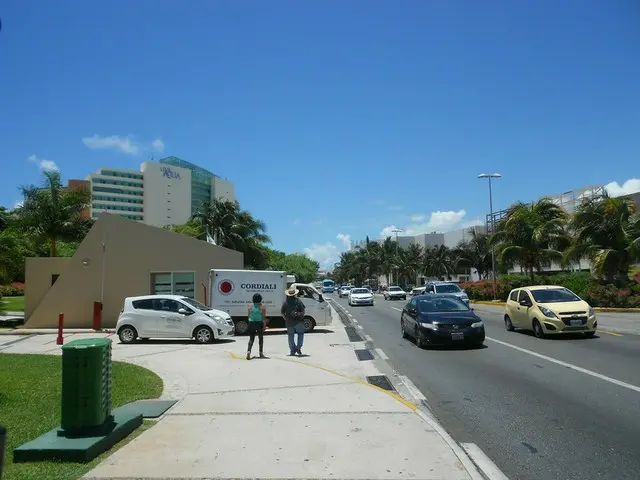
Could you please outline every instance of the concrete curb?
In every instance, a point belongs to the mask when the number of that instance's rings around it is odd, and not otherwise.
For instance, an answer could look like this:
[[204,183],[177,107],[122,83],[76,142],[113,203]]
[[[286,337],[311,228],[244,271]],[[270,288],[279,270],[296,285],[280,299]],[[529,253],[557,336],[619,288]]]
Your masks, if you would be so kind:
[[[640,313],[640,308],[619,308],[597,307],[593,307],[594,311],[604,313],[608,312],[615,313]],[[493,306],[502,307],[506,306],[505,302],[480,301],[479,301],[471,301],[472,304]]]

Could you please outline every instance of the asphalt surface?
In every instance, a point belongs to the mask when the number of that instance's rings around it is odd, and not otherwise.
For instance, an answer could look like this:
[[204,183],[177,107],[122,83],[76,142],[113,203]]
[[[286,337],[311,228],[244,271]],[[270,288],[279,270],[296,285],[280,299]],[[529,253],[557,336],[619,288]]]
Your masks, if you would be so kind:
[[639,479],[640,472],[640,335],[601,332],[592,340],[580,337],[539,340],[527,333],[506,331],[502,320],[503,310],[492,307],[475,306],[476,311],[485,323],[487,338],[484,349],[442,348],[421,351],[410,341],[401,338],[399,319],[403,301],[386,301],[377,296],[375,307],[348,307],[346,300],[331,296],[350,311],[377,348],[382,349],[397,372],[408,377],[426,397],[431,410],[456,441],[474,443],[512,480],[538,480]]

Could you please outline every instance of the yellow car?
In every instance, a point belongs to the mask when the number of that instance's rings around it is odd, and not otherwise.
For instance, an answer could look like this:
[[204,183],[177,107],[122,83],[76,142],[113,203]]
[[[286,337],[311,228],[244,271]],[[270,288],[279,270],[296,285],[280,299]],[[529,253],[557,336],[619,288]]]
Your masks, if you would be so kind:
[[588,337],[592,337],[596,334],[597,324],[595,313],[588,303],[566,288],[561,286],[542,285],[525,287],[512,290],[508,297],[504,319],[506,330],[511,331],[518,329],[532,330],[537,338],[543,338],[548,335],[572,333],[583,333]]

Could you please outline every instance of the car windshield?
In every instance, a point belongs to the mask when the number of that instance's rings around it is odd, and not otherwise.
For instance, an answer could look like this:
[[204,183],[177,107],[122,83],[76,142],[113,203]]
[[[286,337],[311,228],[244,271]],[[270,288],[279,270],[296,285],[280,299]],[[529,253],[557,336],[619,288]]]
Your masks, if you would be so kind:
[[205,311],[211,310],[211,308],[193,299],[186,297],[182,297],[181,300],[182,301],[192,306],[197,309]]
[[420,313],[446,312],[469,311],[469,308],[463,302],[456,298],[428,298],[430,297],[418,300],[418,309]]
[[366,294],[370,293],[368,289],[362,288],[355,288],[357,289],[352,289],[351,292],[353,294]]
[[391,291],[401,291],[401,288],[397,286],[393,286],[388,289]]
[[531,290],[531,293],[537,303],[552,303],[571,302],[582,301],[579,297],[570,291],[564,288],[558,288],[556,289],[549,289]]
[[344,290],[351,290],[351,287],[345,286],[341,288]]
[[457,293],[461,292],[461,290],[457,285],[453,284],[439,284],[435,286],[438,293]]

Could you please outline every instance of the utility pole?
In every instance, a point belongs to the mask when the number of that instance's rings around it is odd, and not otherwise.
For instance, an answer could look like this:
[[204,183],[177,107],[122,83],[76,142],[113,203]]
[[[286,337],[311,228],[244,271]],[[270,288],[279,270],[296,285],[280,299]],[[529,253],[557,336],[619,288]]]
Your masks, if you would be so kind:
[[[481,179],[487,178],[489,182],[489,194],[491,226],[491,234],[495,233],[495,219],[493,214],[492,193],[492,178],[500,178],[503,176],[499,173],[487,174],[482,174],[478,175],[478,178]],[[495,246],[492,242],[491,252],[492,258],[492,281],[493,299],[496,300],[496,271],[495,250]]]

